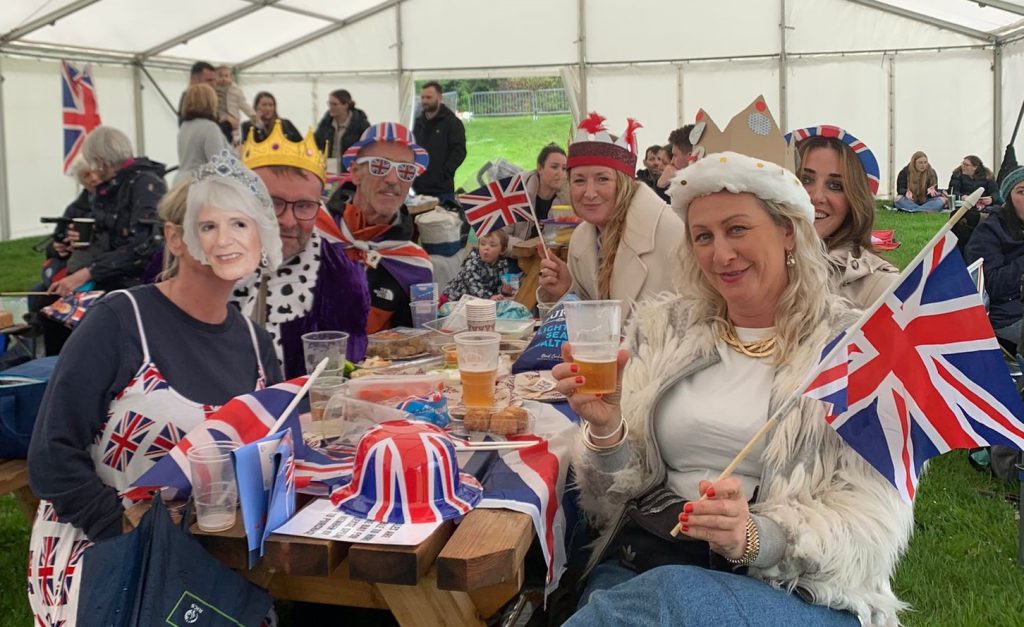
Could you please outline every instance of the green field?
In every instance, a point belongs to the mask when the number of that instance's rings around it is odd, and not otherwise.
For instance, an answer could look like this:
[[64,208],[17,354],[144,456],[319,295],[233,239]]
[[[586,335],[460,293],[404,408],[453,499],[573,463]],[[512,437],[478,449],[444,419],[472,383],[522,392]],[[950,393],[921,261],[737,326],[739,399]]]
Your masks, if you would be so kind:
[[467,141],[467,157],[455,175],[455,185],[469,191],[478,188],[476,174],[483,165],[500,157],[527,170],[535,168],[537,154],[547,144],[553,142],[565,148],[567,139],[570,135],[571,115],[546,115],[536,119],[519,117],[496,117],[471,119],[465,122]]
[[[933,461],[922,481],[916,505],[916,527],[909,551],[903,559],[893,582],[897,594],[915,607],[902,618],[907,625],[1024,625],[1024,572],[1016,564],[1018,543],[1016,505],[1006,501],[1014,490],[970,468],[963,451],[955,451]],[[458,173],[470,179],[478,166],[493,156],[502,155],[525,166],[530,163],[541,146],[549,141],[564,141],[568,124],[566,116],[527,120],[492,119],[467,122],[471,158]],[[11,496],[0,498],[0,626],[26,625],[30,623],[24,584],[28,529]],[[943,215],[918,215],[881,211],[877,214],[876,229],[894,229],[902,247],[886,255],[893,263],[902,267],[907,264],[943,223]],[[30,252],[35,238],[0,243],[0,291],[25,289],[37,280],[41,255]],[[490,132],[510,139],[484,141]]]

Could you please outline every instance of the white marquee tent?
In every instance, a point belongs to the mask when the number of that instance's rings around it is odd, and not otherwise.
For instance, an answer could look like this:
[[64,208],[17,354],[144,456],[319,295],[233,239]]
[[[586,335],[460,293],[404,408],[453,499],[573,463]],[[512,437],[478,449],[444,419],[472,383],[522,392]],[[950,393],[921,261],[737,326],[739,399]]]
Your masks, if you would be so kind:
[[346,87],[374,121],[409,118],[415,80],[543,75],[561,75],[574,111],[600,110],[616,128],[629,115],[642,121],[641,144],[663,142],[669,130],[691,120],[702,106],[721,124],[762,93],[785,129],[828,123],[844,127],[871,146],[881,166],[881,195],[891,194],[895,175],[916,149],[924,149],[943,178],[968,154],[978,154],[994,170],[1012,132],[1024,91],[1012,76],[1024,77],[1024,0],[647,0],[636,4],[610,0],[517,0],[513,2],[442,0],[2,0],[0,28],[0,240],[45,232],[37,218],[59,212],[75,195],[75,182],[61,174],[60,58],[93,65],[102,122],[126,130],[141,153],[168,164],[176,163],[176,121],[172,107],[187,82],[187,67],[197,59],[233,65],[247,94],[266,89],[277,95],[279,110],[302,128],[320,118],[329,90]]

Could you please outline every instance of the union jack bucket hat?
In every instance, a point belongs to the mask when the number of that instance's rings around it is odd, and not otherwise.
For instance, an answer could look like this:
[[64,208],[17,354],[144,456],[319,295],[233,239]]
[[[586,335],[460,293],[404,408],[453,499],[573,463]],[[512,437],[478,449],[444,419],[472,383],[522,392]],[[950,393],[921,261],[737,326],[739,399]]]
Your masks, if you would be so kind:
[[429,163],[429,155],[424,149],[416,144],[412,132],[402,124],[391,122],[383,122],[372,125],[366,129],[360,139],[349,147],[342,156],[342,163],[346,169],[350,169],[352,164],[358,156],[359,151],[364,147],[377,142],[392,142],[401,144],[409,147],[413,153],[418,175],[426,171]]
[[352,481],[332,493],[331,500],[342,511],[353,516],[386,523],[425,523],[438,522],[464,516],[480,501],[482,489],[475,477],[459,471],[454,445],[448,435],[438,427],[420,421],[396,420],[382,423],[368,430],[361,438],[357,447]]

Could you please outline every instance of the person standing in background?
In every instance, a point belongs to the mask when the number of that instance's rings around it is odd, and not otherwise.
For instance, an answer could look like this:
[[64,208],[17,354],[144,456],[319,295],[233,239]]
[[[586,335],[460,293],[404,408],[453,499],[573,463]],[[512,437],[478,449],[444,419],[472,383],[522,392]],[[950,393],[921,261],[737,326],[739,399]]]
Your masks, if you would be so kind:
[[[217,83],[217,73],[214,67],[210,63],[202,61],[198,61],[192,65],[190,70],[189,87],[204,83],[216,89]],[[177,110],[178,123],[179,127],[183,121],[183,116],[182,109],[187,89],[181,93]]]
[[328,109],[320,121],[315,132],[315,138],[318,148],[327,154],[328,158],[341,159],[345,151],[361,137],[363,133],[370,125],[368,118],[363,110],[356,108],[356,104],[350,93],[344,89],[339,89],[331,92],[327,101]]
[[465,130],[462,122],[442,101],[442,87],[437,81],[430,81],[424,85],[421,91],[422,114],[415,119],[413,131],[416,142],[426,150],[430,158],[430,164],[426,171],[417,178],[413,186],[417,194],[436,196],[443,205],[456,206],[454,178],[455,172],[466,158],[466,143]]

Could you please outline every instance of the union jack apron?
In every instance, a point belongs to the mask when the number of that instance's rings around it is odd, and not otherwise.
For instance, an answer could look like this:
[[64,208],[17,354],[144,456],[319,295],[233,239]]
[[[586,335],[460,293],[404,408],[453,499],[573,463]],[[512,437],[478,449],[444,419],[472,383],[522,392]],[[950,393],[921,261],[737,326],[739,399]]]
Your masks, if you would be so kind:
[[[173,448],[185,434],[219,407],[189,401],[170,387],[151,358],[138,304],[130,292],[119,292],[131,299],[143,353],[142,365],[124,390],[117,394],[108,409],[106,422],[89,449],[97,475],[107,485],[122,493],[140,476]],[[82,554],[92,543],[81,529],[59,521],[50,502],[42,500],[38,508],[30,540],[27,583],[29,601],[38,627],[72,627],[76,622],[80,579],[75,572],[81,568]],[[257,391],[265,386],[265,377],[256,336],[251,322],[246,318],[258,366]],[[125,508],[133,502],[123,498]]]

